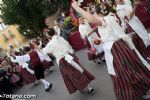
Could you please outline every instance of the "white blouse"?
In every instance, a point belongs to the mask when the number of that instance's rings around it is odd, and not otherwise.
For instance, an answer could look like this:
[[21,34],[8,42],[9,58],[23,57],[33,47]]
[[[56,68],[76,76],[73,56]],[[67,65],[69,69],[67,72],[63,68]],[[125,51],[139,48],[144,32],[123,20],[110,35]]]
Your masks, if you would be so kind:
[[117,5],[117,9],[116,7],[117,11],[117,14],[121,21],[121,25],[124,31],[125,30],[126,30],[127,27],[125,17],[127,16],[128,17],[130,15],[127,15],[126,10],[126,6],[124,5]]
[[[21,64],[27,62],[31,61],[29,60],[31,59],[29,54],[26,54],[21,56],[14,56],[17,58],[15,59],[12,58],[11,60],[14,62],[17,62]],[[36,50],[40,59],[41,62],[43,62],[45,58],[45,54],[44,56],[43,54]]]
[[129,11],[133,10],[132,9],[132,7],[131,0],[123,0],[125,5],[127,6]]
[[66,60],[68,57],[68,61],[69,60],[74,58],[69,58],[69,56],[67,57],[66,55],[70,53],[73,53],[74,51],[68,42],[63,38],[59,36],[55,36],[57,35],[53,36],[51,40],[47,45],[44,49],[43,47],[43,53],[45,54],[49,54],[50,53],[56,57],[58,65],[59,65],[59,60],[64,57],[66,56]]
[[101,44],[98,45],[94,44],[94,48],[96,48],[97,52],[96,50],[96,54],[99,54],[103,52],[104,51],[102,42]]
[[99,26],[98,29],[98,33],[99,31],[103,44],[104,42],[103,47],[105,55],[106,62],[108,71],[108,73],[112,75],[116,75],[115,70],[114,72],[113,61],[113,56],[111,52],[111,50],[113,43],[119,39],[120,38],[119,35],[115,35],[118,33],[115,34],[115,29],[112,27],[111,26],[115,25],[113,24],[114,22],[112,21],[116,21],[115,17],[111,16],[104,16],[106,17],[98,18],[98,19],[102,21],[102,26]]
[[79,31],[82,38],[82,39],[86,39],[85,38],[92,29],[90,25],[87,23],[83,23],[85,24],[79,24]]
[[[137,34],[143,41],[146,47],[148,47],[150,44],[150,38],[147,32],[147,31],[144,26],[138,18],[137,16],[136,18],[135,14],[131,19],[129,19],[128,23]],[[122,25],[124,29],[127,28],[126,25],[125,21],[125,17],[129,17],[130,14],[132,10],[132,8],[130,0],[124,0],[125,4],[124,2],[124,5],[117,5],[117,13],[122,22]]]
[[93,32],[89,37],[88,34],[92,29],[90,25],[88,24],[90,23],[83,23],[85,24],[80,24],[79,27],[79,31],[82,39],[85,39],[86,36],[88,36],[88,42],[89,40],[91,47],[93,44],[93,40],[94,38],[98,38],[98,36],[96,32]]

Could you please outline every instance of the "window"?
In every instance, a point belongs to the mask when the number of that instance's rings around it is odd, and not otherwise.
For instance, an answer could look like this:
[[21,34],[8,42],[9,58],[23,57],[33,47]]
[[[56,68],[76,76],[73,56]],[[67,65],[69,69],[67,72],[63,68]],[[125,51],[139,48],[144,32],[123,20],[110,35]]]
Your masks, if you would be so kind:
[[17,39],[14,39],[15,45],[18,46],[19,46],[19,41],[18,43]]
[[3,23],[2,24],[2,25],[5,29],[7,26]]
[[11,30],[8,30],[9,35],[11,38],[15,37],[15,36]]
[[0,23],[0,30],[2,30],[6,28],[7,27],[4,23]]
[[7,42],[9,40],[4,33],[2,35],[5,42]]

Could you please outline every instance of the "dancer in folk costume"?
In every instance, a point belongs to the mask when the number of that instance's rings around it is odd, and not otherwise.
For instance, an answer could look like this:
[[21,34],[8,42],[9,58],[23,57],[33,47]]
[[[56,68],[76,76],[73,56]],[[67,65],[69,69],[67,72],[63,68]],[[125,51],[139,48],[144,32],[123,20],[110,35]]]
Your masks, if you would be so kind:
[[[25,84],[29,84],[33,82],[36,83],[35,79],[34,72],[29,66],[30,66],[28,62],[24,62],[22,59],[22,61],[18,59],[14,59],[11,54],[10,57],[10,58],[13,63],[17,63],[19,65],[23,79],[23,80]],[[28,47],[24,48],[27,49],[23,51],[27,53],[28,51],[29,53],[28,49]],[[15,56],[19,56],[19,54],[18,53],[14,53]]]
[[[92,60],[96,63],[101,63],[102,61],[102,59],[101,59],[103,55],[101,54],[103,51],[103,49],[102,44],[95,45],[97,44],[94,43],[94,39],[96,39],[100,37],[98,36],[99,34],[95,32],[97,29],[97,27],[96,27],[92,29],[88,22],[82,17],[80,17],[79,20],[79,31],[82,38],[85,42],[85,44],[87,44],[89,50],[88,51],[89,60]],[[96,49],[101,52],[96,52],[96,50],[92,52],[89,51],[92,51],[92,49]]]
[[[90,44],[91,47],[93,44],[92,42],[93,38],[97,38],[98,36],[96,32],[95,32],[97,28],[92,29],[88,22],[86,21],[85,20],[83,17],[80,17],[79,20],[79,31],[82,38],[82,39],[86,41],[86,37],[87,38]],[[88,36],[88,34],[90,34],[92,35]],[[92,34],[90,33],[94,33]]]
[[45,91],[47,92],[51,89],[53,84],[48,82],[49,81],[45,80],[44,70],[43,67],[42,63],[44,60],[44,55],[37,50],[32,49],[29,53],[21,56],[16,56],[13,54],[12,54],[14,57],[14,61],[15,60],[19,62],[29,62],[30,61],[32,68],[30,69],[33,69],[36,79],[41,81],[44,85],[45,87]]
[[[44,61],[42,63],[44,70],[47,70],[48,68],[48,71],[53,72],[53,69],[52,69],[54,66],[54,64],[51,58],[47,55],[43,55],[44,57]],[[32,50],[38,50],[40,52],[42,49],[42,47],[38,45],[37,44],[35,41],[31,41],[30,46]]]
[[88,72],[79,62],[79,59],[75,56],[73,52],[74,52],[72,48],[68,42],[63,38],[59,36],[57,36],[55,32],[52,28],[50,29],[49,30],[48,35],[52,37],[51,41],[49,42],[45,48],[43,48],[43,52],[44,54],[53,53],[51,54],[55,56],[58,66],[59,64],[60,71],[64,80],[66,86],[70,94],[71,94],[77,91],[77,90],[82,91],[87,88],[89,94],[93,94],[95,92],[92,88],[88,86],[91,81],[95,79],[95,77]]
[[[140,55],[132,43],[132,42],[128,35],[126,35],[122,29],[116,21],[116,19],[112,16],[109,15],[104,17],[99,17],[97,18],[80,8],[76,2],[74,0],[74,4],[73,2],[72,7],[91,23],[98,25],[98,30],[101,36],[102,42],[104,43],[103,45],[107,67],[109,73],[112,79],[114,90],[114,92],[117,98],[117,100],[137,100],[139,99],[149,90],[150,86],[150,66]],[[134,52],[133,50],[134,48]]]
[[128,33],[133,32],[133,31],[137,34],[133,35],[133,42],[135,46],[143,57],[146,59],[146,58],[149,59],[150,59],[150,36],[147,32],[147,31],[139,19],[134,14],[132,15],[131,16],[132,10],[133,9],[135,8],[132,8],[131,1],[129,0],[116,0],[117,6],[117,14],[121,20],[123,29],[126,30],[127,30]]

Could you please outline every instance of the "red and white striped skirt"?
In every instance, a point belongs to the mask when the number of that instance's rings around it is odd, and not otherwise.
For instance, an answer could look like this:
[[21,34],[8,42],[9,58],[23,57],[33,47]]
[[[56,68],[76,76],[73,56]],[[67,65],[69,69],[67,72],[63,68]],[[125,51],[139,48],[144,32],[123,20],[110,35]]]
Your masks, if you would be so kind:
[[143,58],[147,59],[145,58],[150,57],[150,46],[146,48],[146,47],[142,39],[136,34],[134,34],[132,38],[132,40],[136,48],[143,57]]
[[150,87],[150,72],[142,63],[139,58],[135,53],[134,51],[129,48],[123,40],[118,40],[120,41],[115,42],[112,47],[113,60],[115,72],[116,72],[116,76],[111,76],[114,90],[114,92],[117,98],[117,100],[143,100],[142,97]]
[[71,94],[77,91],[77,90],[81,91],[86,88],[91,81],[95,79],[96,78],[83,67],[82,66],[79,62],[78,59],[75,55],[71,55],[74,57],[74,61],[81,66],[84,71],[83,73],[82,73],[73,67],[72,66],[72,65],[67,62],[64,58],[61,59],[59,63],[61,64],[59,64],[60,66],[60,71],[64,80],[66,86],[70,94]]

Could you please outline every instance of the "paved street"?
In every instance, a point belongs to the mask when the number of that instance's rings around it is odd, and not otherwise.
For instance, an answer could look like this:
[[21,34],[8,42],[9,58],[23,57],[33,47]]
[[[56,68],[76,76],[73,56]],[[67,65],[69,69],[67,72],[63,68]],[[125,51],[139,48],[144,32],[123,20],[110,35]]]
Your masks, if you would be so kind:
[[81,63],[86,67],[86,69],[90,71],[96,78],[91,84],[92,87],[96,89],[96,94],[93,95],[81,94],[79,92],[73,93],[75,94],[70,95],[66,89],[65,85],[62,78],[59,70],[57,66],[55,67],[55,71],[52,73],[47,73],[46,75],[46,79],[54,84],[53,88],[50,92],[46,93],[44,90],[44,86],[41,83],[36,86],[35,86],[32,84],[27,85],[23,87],[15,93],[18,94],[36,94],[37,96],[38,97],[34,100],[116,100],[114,95],[113,92],[111,81],[111,80],[107,72],[106,68],[104,64],[102,65],[95,64],[91,62],[89,62],[87,56],[84,49],[80,51],[76,52],[76,54],[80,59]]

